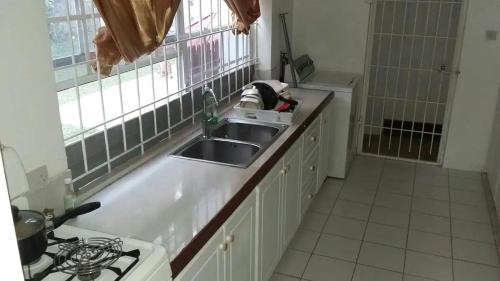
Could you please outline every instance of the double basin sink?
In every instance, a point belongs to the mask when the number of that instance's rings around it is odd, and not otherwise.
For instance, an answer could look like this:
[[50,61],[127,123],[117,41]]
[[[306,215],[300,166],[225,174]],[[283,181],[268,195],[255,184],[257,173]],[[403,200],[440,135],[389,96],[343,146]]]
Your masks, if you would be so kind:
[[208,139],[201,136],[196,137],[174,153],[174,157],[201,161],[243,168],[250,166],[281,134],[289,126],[285,125],[246,120],[234,119],[223,119],[216,127],[211,130],[211,135]]

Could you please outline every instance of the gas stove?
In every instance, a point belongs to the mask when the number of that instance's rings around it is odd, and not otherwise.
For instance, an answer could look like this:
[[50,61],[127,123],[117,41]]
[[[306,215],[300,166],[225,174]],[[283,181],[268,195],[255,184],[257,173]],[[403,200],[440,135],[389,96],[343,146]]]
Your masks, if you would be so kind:
[[124,238],[65,225],[63,225],[47,235],[49,244],[45,254],[38,260],[32,264],[23,266],[25,281],[56,281],[60,280],[71,281],[109,281],[156,280],[159,276],[164,280],[168,280],[170,276],[170,269],[165,249],[161,246],[146,242],[128,238]]

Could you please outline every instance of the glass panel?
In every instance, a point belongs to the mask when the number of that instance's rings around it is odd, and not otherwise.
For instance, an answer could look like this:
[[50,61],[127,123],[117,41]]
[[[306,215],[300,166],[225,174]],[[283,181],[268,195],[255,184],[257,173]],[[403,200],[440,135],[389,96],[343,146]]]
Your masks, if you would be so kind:
[[[67,22],[61,22],[49,23],[49,38],[51,46],[52,56],[53,60],[67,57],[71,57],[74,53],[76,55],[81,53],[80,45],[80,41],[78,38],[78,29],[76,21],[71,21],[71,33],[69,26]],[[74,46],[72,46],[72,37],[74,41]],[[75,48],[73,53],[73,47]]]
[[63,17],[67,16],[67,0],[45,0],[46,12],[48,17]]
[[59,110],[62,127],[63,133],[65,139],[81,131],[80,126],[80,121],[78,111],[78,105],[77,101],[76,88],[71,88],[64,91],[59,92],[58,95]]

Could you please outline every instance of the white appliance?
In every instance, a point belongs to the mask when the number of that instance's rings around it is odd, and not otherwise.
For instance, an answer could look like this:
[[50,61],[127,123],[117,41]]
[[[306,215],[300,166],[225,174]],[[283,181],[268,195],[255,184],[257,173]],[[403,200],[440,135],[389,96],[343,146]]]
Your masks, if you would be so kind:
[[159,245],[129,238],[125,238],[66,225],[62,225],[48,235],[49,245],[44,255],[37,261],[32,264],[23,266],[25,280],[50,281],[66,280],[83,281],[89,280],[98,281],[118,280],[123,281],[161,281],[170,280],[171,275],[170,266],[165,249]]
[[[328,176],[338,178],[345,178],[356,151],[357,139],[356,117],[357,111],[357,102],[361,92],[361,75],[357,74],[341,72],[321,71],[316,71],[313,62],[308,55],[303,55],[294,61],[295,64],[298,87],[301,88],[333,91],[335,95],[333,102],[332,142],[330,148],[330,159],[329,163]],[[292,83],[291,73],[289,64],[285,69],[285,82]]]

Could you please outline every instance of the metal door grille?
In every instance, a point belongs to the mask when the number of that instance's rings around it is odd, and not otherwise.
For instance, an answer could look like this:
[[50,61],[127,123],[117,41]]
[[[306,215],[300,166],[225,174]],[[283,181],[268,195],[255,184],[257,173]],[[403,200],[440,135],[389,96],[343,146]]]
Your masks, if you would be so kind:
[[375,2],[374,10],[372,46],[367,73],[369,79],[365,102],[365,111],[363,127],[362,153],[423,161],[437,162],[443,133],[443,127],[450,81],[455,72],[453,67],[459,22],[462,6],[462,0],[448,1],[388,1],[380,0]]

